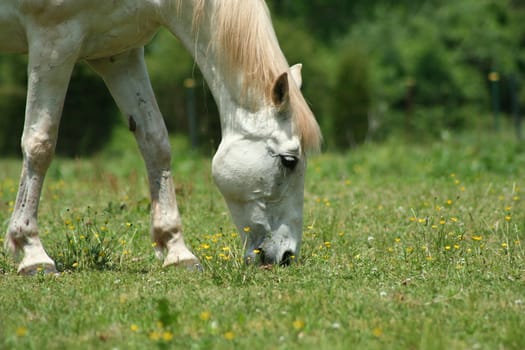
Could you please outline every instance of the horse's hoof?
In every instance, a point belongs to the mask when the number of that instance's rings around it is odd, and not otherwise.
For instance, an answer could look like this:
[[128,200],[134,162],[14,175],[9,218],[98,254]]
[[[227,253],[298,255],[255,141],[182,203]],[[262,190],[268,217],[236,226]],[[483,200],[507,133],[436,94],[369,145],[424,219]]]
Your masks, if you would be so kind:
[[58,276],[58,272],[54,264],[46,263],[42,263],[40,264],[34,264],[26,266],[23,266],[19,267],[18,272],[19,275],[30,276],[38,275],[40,274],[49,275],[53,274]]
[[194,258],[190,258],[192,259],[182,260],[166,259],[164,262],[163,266],[164,268],[172,266],[185,268],[186,270],[191,271],[202,272],[203,268],[198,259]]
[[203,272],[203,268],[201,264],[197,262],[198,263],[194,263],[196,264],[186,266],[187,270],[191,271],[200,272],[198,273]]

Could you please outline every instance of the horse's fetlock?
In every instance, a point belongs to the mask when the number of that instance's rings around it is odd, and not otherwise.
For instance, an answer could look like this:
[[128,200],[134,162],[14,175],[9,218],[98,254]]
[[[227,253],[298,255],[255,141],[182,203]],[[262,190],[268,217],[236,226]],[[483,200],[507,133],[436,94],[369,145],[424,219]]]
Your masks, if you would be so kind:
[[182,228],[180,224],[174,223],[159,222],[152,225],[152,232],[153,240],[162,244],[162,245],[166,245],[168,241],[175,239],[181,236],[182,232]]
[[10,239],[14,242],[18,242],[18,244],[22,244],[28,237],[38,236],[38,227],[34,220],[27,219],[23,221],[16,221],[10,224],[8,229],[7,234],[8,239]]

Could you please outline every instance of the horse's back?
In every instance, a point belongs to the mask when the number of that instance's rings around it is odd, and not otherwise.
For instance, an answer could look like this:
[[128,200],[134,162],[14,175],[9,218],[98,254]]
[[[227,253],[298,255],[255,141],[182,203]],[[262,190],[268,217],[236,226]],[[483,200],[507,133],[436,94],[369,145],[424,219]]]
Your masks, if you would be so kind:
[[106,0],[0,0],[0,52],[7,52],[24,53],[28,51],[33,33],[39,32],[39,37],[42,45],[60,45],[60,41],[75,43],[81,46],[79,50],[79,59],[98,58],[117,54],[130,48],[142,46],[148,42],[158,27],[157,15],[154,2],[145,0],[108,1]]

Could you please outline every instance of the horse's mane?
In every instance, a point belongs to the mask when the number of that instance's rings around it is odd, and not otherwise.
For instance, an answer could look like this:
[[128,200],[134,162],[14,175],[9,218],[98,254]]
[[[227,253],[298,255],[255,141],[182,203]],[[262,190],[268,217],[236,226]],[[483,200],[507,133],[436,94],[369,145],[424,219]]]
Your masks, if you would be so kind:
[[[279,75],[289,70],[289,66],[279,46],[272,24],[268,8],[264,0],[215,0],[212,6],[206,6],[211,0],[194,0],[193,25],[195,30],[204,17],[208,17],[211,22],[211,48],[217,56],[222,69],[226,72],[225,76],[231,78],[230,85],[240,84],[241,95],[252,103],[258,100],[253,97],[262,95],[266,103],[271,102],[271,94],[273,85]],[[321,141],[321,135],[319,127],[312,112],[296,84],[289,78],[291,108],[297,133],[301,136],[302,143],[305,150],[315,151],[319,149]],[[208,8],[213,10],[211,14],[204,13]],[[243,77],[242,81],[238,81],[239,77]]]

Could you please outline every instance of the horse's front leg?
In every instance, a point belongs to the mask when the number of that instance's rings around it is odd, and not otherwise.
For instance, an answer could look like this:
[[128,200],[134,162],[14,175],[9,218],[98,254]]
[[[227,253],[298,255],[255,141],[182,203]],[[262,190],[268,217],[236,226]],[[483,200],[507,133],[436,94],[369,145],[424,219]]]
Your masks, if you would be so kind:
[[134,133],[147,168],[151,198],[151,218],[152,224],[151,233],[157,255],[161,259],[166,252],[163,265],[181,265],[193,268],[200,268],[199,261],[186,246],[183,239],[181,220],[177,205],[171,170],[171,151],[166,128],[151,87],[144,60],[143,48],[132,50],[114,57],[96,60],[88,62],[92,67],[104,80],[125,118],[128,124],[130,131]]
[[45,251],[39,237],[38,232],[37,216],[40,196],[45,175],[54,154],[61,112],[68,84],[76,59],[74,55],[75,50],[67,44],[52,46],[44,33],[32,33],[32,42],[29,46],[28,69],[28,87],[24,129],[21,143],[23,155],[23,164],[18,192],[13,212],[8,227],[6,242],[6,247],[16,256],[23,255],[18,268],[18,274],[33,274],[39,271],[48,272],[56,272],[55,264]]

